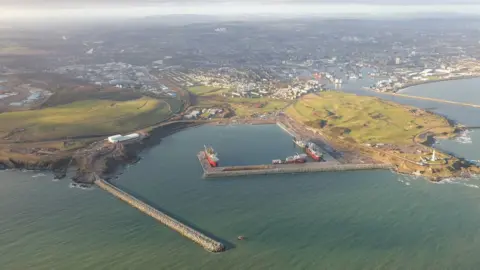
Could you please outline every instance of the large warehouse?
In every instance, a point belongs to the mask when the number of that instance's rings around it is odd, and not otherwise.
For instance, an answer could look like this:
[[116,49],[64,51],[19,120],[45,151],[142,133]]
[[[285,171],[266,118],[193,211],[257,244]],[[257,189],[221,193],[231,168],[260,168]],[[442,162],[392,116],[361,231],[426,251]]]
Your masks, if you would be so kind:
[[137,133],[133,133],[124,136],[119,134],[108,137],[108,141],[112,143],[116,143],[131,140],[136,139],[140,137],[141,136]]

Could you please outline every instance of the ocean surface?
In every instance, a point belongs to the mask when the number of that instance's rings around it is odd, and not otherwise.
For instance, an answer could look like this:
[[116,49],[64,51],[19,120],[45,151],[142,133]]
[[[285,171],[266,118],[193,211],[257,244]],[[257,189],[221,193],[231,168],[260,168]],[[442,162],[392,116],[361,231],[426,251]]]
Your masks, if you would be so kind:
[[[259,176],[206,180],[201,177],[202,170],[195,155],[206,144],[212,144],[219,153],[222,165],[259,164],[299,152],[292,144],[290,136],[275,125],[257,126],[244,125],[240,126],[204,126],[185,130],[166,138],[157,146],[143,153],[140,163],[128,167],[115,184],[197,228],[228,243],[232,248],[221,254],[212,254],[98,188],[87,189],[71,188],[68,180],[53,181],[53,176],[47,173],[10,171],[0,171],[0,264],[3,269],[275,269],[477,269],[480,261],[480,179],[450,179],[437,184],[418,178],[393,174],[388,171],[375,171]],[[455,140],[438,142],[437,147],[463,155],[470,159],[480,160],[480,130],[474,130]],[[463,123],[473,124],[480,121],[480,109],[471,110],[461,107],[421,101],[418,106],[435,110]],[[451,99],[469,91],[470,103],[480,102],[480,93],[463,85],[464,81],[455,81],[457,85],[438,83],[435,94],[455,92]],[[423,85],[408,89],[412,94],[425,95]],[[414,105],[415,100],[395,100]],[[237,241],[238,235],[244,235],[248,240]]]

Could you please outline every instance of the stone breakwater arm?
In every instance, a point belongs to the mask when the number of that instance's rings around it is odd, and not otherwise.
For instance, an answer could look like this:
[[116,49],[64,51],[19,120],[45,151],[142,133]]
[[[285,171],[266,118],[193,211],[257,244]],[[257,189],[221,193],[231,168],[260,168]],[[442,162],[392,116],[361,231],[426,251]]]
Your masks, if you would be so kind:
[[259,169],[258,166],[251,166],[250,170],[248,166],[236,167],[221,167],[216,170],[212,170],[204,172],[204,177],[208,178],[213,177],[241,176],[250,175],[284,174],[287,173],[301,173],[324,172],[352,171],[357,170],[389,169],[393,166],[389,164],[330,164],[326,161],[321,163],[292,164],[282,165],[265,165],[265,169]]
[[123,191],[109,183],[101,179],[97,178],[95,181],[96,185],[120,199],[124,201],[146,214],[150,216],[172,229],[196,243],[200,245],[210,252],[220,252],[225,251],[225,246],[221,243],[201,233],[164,213],[141,201],[133,196]]

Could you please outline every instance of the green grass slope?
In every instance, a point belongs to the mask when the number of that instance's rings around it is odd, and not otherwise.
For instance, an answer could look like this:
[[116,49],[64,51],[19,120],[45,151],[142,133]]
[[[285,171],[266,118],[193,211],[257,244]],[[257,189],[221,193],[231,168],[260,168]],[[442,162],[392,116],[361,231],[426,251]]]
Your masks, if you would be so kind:
[[410,144],[415,136],[423,132],[430,131],[434,133],[449,133],[454,131],[445,118],[411,107],[409,107],[372,97],[367,97],[331,91],[332,92],[324,92],[318,95],[311,94],[303,97],[287,109],[286,113],[293,118],[309,126],[320,129],[323,132],[332,136],[343,136],[360,143],[381,143]]
[[21,141],[26,140],[32,141],[71,137],[98,135],[127,132],[148,126],[164,120],[171,115],[170,106],[164,101],[146,97],[143,97],[138,99],[126,101],[98,100],[86,100],[74,102],[69,104],[36,110],[16,112],[9,112],[0,114],[0,137],[6,139]]

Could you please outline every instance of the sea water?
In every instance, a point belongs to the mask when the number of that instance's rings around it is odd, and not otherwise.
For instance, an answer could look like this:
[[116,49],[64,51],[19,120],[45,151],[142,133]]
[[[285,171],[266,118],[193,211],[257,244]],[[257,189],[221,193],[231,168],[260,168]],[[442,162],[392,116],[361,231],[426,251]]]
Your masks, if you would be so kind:
[[[259,126],[240,125],[236,126],[205,126],[185,130],[166,138],[157,146],[142,153],[143,161],[128,168],[115,184],[206,233],[211,234],[232,246],[227,252],[212,254],[100,189],[86,190],[70,188],[68,179],[54,182],[51,174],[40,175],[36,172],[0,171],[0,263],[3,269],[475,269],[479,266],[480,239],[480,179],[449,179],[436,184],[418,177],[399,175],[386,171],[341,172],[260,176],[212,179],[201,179],[202,170],[195,154],[206,144],[211,144],[218,152],[222,165],[260,164],[298,152],[291,141],[291,137],[275,125]],[[438,146],[457,151],[471,159],[480,159],[480,141],[476,131],[471,131],[471,144],[456,142],[440,142]],[[245,236],[247,240],[237,241],[239,235]],[[437,104],[438,111],[445,108]]]

